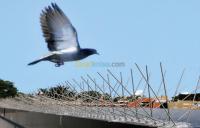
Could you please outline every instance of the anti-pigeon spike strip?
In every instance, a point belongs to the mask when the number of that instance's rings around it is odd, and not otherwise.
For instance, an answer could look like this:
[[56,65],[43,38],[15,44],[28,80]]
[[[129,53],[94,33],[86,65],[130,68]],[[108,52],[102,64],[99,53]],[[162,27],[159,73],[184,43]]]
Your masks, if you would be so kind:
[[[136,66],[142,76],[147,84],[148,84],[151,90],[156,98],[163,107],[164,108],[163,104],[161,103],[156,94],[148,82],[141,70],[139,66],[135,63]],[[169,113],[164,109],[164,110],[167,114],[171,122],[172,121],[175,127],[175,125],[176,125],[174,121],[172,119]],[[162,74],[163,74],[163,73],[162,72]]]
[[[81,77],[86,84],[91,88],[89,84],[88,85],[88,81],[87,83],[86,80],[82,77]],[[109,100],[109,102],[113,105],[112,101]],[[101,90],[104,95],[105,93],[105,92]],[[96,86],[98,86],[97,83]],[[118,111],[121,112],[123,111]],[[93,80],[92,79],[92,81],[93,81]],[[100,87],[99,86],[99,88],[100,88]],[[106,115],[105,116],[106,118]]]
[[[99,101],[98,99],[89,95],[83,93],[81,96],[85,96],[88,100],[89,97],[89,99]],[[73,80],[76,84],[76,86],[77,84],[84,93],[84,90],[78,83],[74,78]],[[70,85],[72,84],[68,81],[68,82]],[[99,104],[99,102],[96,103]],[[106,112],[105,111],[105,113],[106,113]]]
[[[102,79],[113,89],[116,94],[120,97],[120,96],[112,87],[105,79],[98,71],[99,77],[100,75]],[[141,107],[146,114],[148,115],[147,118],[149,118],[153,120],[156,120],[154,119],[152,117],[151,118],[148,112],[142,107]],[[137,104],[139,104],[139,103],[136,99]],[[122,83],[120,82],[119,82],[120,84]],[[123,88],[125,87],[123,86],[122,84]],[[127,90],[126,88],[125,90]]]
[[[98,87],[103,94],[105,94],[105,93],[98,85],[89,75],[87,75],[90,80]],[[111,104],[112,106],[114,104],[112,100],[111,102],[110,98],[109,101]],[[120,112],[122,112],[121,110]],[[84,79],[83,78],[83,80],[84,80]],[[132,116],[132,115],[131,114],[131,116]]]
[[[120,97],[120,93],[119,95],[117,91],[113,89],[111,85],[107,82],[103,76],[98,72],[99,76],[111,87],[111,90],[112,88],[114,92]],[[146,114],[150,117],[150,115],[149,115],[147,111],[146,113],[146,111],[142,106],[142,108]],[[123,89],[124,87],[121,82],[117,79],[117,81],[122,85]],[[139,104],[137,101],[137,100],[135,101]],[[131,95],[130,91],[129,94]],[[126,88],[126,90],[127,90],[127,89]]]
[[[108,81],[107,81],[102,77],[103,80],[105,80],[105,82],[109,85],[111,86],[108,86],[114,90],[115,93],[117,93],[118,97],[120,95],[116,92],[117,91],[112,88],[112,87]],[[87,75],[90,80],[94,82],[92,78],[88,75]],[[101,76],[101,74],[99,72],[98,74]],[[82,79],[84,79],[83,76]],[[150,118],[149,115],[148,118]],[[104,91],[103,93],[105,93]],[[86,80],[85,79],[85,81],[86,81]],[[101,89],[100,88],[100,90],[101,90]],[[126,114],[126,113],[125,112],[125,114]]]
[[[148,83],[148,90],[149,98],[150,104],[149,102],[150,110],[151,114],[150,112],[151,117],[153,117],[152,108],[152,104],[150,99],[151,97],[150,92],[150,88]],[[149,84],[149,74],[147,64],[146,66],[146,77]]]
[[[80,82],[77,78],[70,81],[66,81],[62,83],[57,84],[58,89],[55,87],[50,87],[46,90],[51,90],[44,93],[45,94],[39,95],[39,94],[34,97],[30,97],[28,102],[31,101],[38,101],[41,105],[41,107],[35,106],[35,108],[33,102],[31,109],[35,110],[39,107],[41,112],[45,108],[45,112],[54,113],[63,115],[67,115],[77,117],[93,119],[102,120],[112,122],[116,122],[136,124],[140,124],[144,126],[162,127],[167,126],[169,127],[177,125],[171,118],[172,113],[168,113],[165,109],[157,109],[151,108],[152,110],[151,112],[149,106],[153,102],[150,102],[144,105],[141,105],[139,100],[135,100],[136,93],[135,82],[141,85],[141,81],[144,80],[143,86],[148,85],[149,90],[148,95],[151,90],[151,94],[148,98],[150,99],[153,96],[155,100],[158,99],[158,95],[156,95],[150,84],[149,76],[146,75],[149,74],[147,69],[145,75],[142,72],[139,72],[138,79],[137,78],[133,80],[133,72],[130,68],[129,74],[123,73],[123,78],[121,72],[118,77],[109,70],[104,74],[97,72],[96,77],[92,76],[88,74],[80,77]],[[131,96],[131,100],[135,101],[129,101],[138,105],[136,107],[132,106],[129,103],[125,104],[125,97]],[[121,101],[114,101],[114,94],[118,97],[123,97]],[[190,112],[188,112],[179,118],[187,117],[186,116],[190,117]],[[114,86],[119,83],[119,90]],[[161,119],[157,114],[164,114]],[[170,118],[170,121],[166,120],[166,118]],[[130,90],[130,84],[133,87]],[[129,78],[130,82],[126,82]],[[102,86],[104,82],[104,88]],[[160,103],[161,107],[163,105]],[[47,105],[43,107],[42,105]],[[128,76],[127,78],[124,76]],[[126,99],[127,101],[130,99]]]
[[[166,103],[167,103],[167,106],[168,106],[169,101],[168,101],[167,89],[166,89],[165,77],[164,77],[163,68],[162,68],[162,63],[160,62],[161,76],[162,76],[163,86],[164,86],[165,97],[166,96]],[[168,116],[168,120],[170,121],[172,119],[170,118],[170,111],[169,111],[169,107],[167,107],[167,111],[169,116]],[[149,83],[149,82],[148,82]],[[149,84],[148,85],[149,85]]]
[[181,74],[181,76],[178,82],[175,92],[173,97],[175,97],[177,95],[179,87],[180,87],[184,74],[186,69],[184,68]]

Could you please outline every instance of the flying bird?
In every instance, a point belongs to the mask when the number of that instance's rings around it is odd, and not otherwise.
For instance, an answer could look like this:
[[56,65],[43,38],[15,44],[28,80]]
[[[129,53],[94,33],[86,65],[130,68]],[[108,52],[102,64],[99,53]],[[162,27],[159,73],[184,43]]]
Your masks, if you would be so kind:
[[87,48],[81,48],[79,44],[77,32],[75,28],[71,23],[67,16],[64,13],[58,6],[56,3],[52,3],[51,6],[46,7],[42,12],[40,17],[40,21],[43,34],[44,37],[47,44],[47,46],[50,52],[46,55],[28,64],[29,65],[33,65],[39,62],[44,61],[49,61],[55,63],[55,66],[58,67],[65,64],[64,63],[64,62],[81,60],[89,56],[94,54],[98,54],[98,53],[95,49]]

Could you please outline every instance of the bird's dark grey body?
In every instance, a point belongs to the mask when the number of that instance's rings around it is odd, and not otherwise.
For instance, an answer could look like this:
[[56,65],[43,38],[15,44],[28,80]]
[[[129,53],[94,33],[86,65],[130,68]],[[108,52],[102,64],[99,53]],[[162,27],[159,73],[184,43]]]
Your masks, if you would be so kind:
[[63,12],[56,4],[52,3],[52,6],[49,6],[42,11],[40,19],[40,20],[44,38],[45,36],[45,41],[47,42],[47,46],[50,52],[46,55],[28,64],[28,65],[32,65],[37,63],[41,61],[50,61],[56,63],[56,67],[64,64],[64,62],[80,60],[85,58],[93,54],[98,54],[96,50],[95,49],[83,48],[80,47],[76,30],[71,23],[67,17]]
[[62,50],[58,52],[54,52],[54,54],[50,56],[49,56],[48,60],[55,63],[59,64],[59,63],[61,64],[65,62],[72,61],[81,60],[95,53],[95,50],[91,49],[78,49],[80,50],[69,51],[65,50],[67,51],[63,50],[62,52]]

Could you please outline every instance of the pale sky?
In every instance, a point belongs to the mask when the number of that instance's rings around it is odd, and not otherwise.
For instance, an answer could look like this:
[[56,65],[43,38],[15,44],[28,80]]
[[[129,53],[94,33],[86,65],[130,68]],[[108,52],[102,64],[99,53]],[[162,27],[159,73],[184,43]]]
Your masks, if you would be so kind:
[[[27,66],[28,63],[49,52],[48,51],[41,30],[39,20],[41,10],[46,6],[55,1],[47,0],[43,1],[35,0],[22,0],[18,1],[8,0],[3,0],[0,5],[0,25],[1,45],[0,56],[1,60],[0,67],[0,79],[13,81],[19,90],[23,92],[31,92],[35,91],[39,88],[44,88],[75,78],[80,80],[80,76],[84,76],[90,74],[98,79],[97,71],[105,75],[107,68],[116,73],[121,72],[128,75],[130,67],[134,69],[136,84],[139,80],[140,75],[135,67],[134,63],[138,63],[143,68],[148,65],[150,72],[152,85],[156,90],[160,82],[160,74],[159,63],[162,62],[166,72],[166,81],[169,95],[173,95],[180,76],[183,69],[186,68],[185,74],[179,91],[192,91],[195,87],[197,81],[200,74],[200,61],[199,57],[200,43],[200,0],[167,0],[163,1],[159,0],[120,0],[122,1],[110,0],[93,1],[91,0],[57,0],[56,2],[69,18],[77,30],[79,38],[80,46],[84,48],[95,48],[102,55],[93,55],[82,61],[80,61],[89,64],[94,63],[97,65],[83,68],[77,67],[74,62],[68,62],[63,66],[59,68],[55,67],[53,63],[49,62],[42,62],[32,66]],[[116,62],[123,63],[126,65],[121,67],[109,67],[108,65]]]

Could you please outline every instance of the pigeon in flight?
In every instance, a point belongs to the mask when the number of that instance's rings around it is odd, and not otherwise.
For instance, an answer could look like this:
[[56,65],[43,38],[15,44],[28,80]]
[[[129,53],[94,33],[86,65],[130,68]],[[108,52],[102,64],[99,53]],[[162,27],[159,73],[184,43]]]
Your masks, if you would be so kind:
[[94,54],[98,54],[98,53],[95,49],[85,48],[81,48],[78,41],[78,38],[76,30],[73,26],[68,18],[64,13],[58,6],[57,4],[53,3],[52,2],[51,6],[46,7],[42,12],[40,17],[40,21],[43,34],[44,37],[47,44],[47,46],[50,52],[46,55],[28,64],[28,65],[32,65],[37,63],[41,61],[49,61],[55,63],[55,66],[58,67],[65,64],[63,63],[69,61],[74,61],[83,59],[89,56]]

